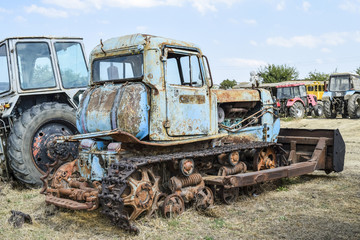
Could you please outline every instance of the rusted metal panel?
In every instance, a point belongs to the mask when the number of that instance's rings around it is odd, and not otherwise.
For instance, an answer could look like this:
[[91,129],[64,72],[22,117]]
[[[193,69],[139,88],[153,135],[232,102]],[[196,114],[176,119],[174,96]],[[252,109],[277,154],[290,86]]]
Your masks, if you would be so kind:
[[[279,142],[284,143],[290,143],[293,141],[294,141],[298,144],[307,144],[312,145],[317,144],[318,140],[319,142],[319,137],[309,137],[305,136],[301,137],[295,136],[278,136],[278,138]],[[326,142],[326,145],[330,146],[333,145],[333,139],[331,138],[324,138]]]
[[337,172],[341,172],[343,170],[345,155],[345,143],[338,129],[334,130],[326,129],[301,129],[281,128],[279,135],[278,142],[283,144],[284,149],[290,152],[291,150],[291,142],[292,140],[296,142],[296,152],[307,152],[312,154],[319,146],[315,146],[316,139],[320,140],[321,137],[325,142],[326,150],[326,154],[324,158],[326,162],[321,164],[321,166],[325,166],[325,170],[329,172],[333,171]]
[[230,176],[207,176],[203,178],[206,184],[215,185],[221,185],[227,188],[248,186],[267,181],[288,177],[300,176],[301,175],[313,172],[315,169],[316,164],[315,160],[310,162],[305,162],[294,164],[290,166],[281,167],[270,169],[252,172],[246,173],[242,173]]
[[222,103],[241,102],[248,102],[246,101],[253,102],[260,101],[260,94],[258,90],[242,89],[234,89],[230,90],[210,90],[216,94],[218,103]]
[[139,45],[144,46],[149,49],[161,49],[164,45],[173,46],[179,46],[191,48],[195,48],[200,50],[200,48],[194,44],[188,42],[182,41],[166,38],[155,36],[143,34],[135,34],[129,35],[109,39],[98,45],[91,51],[90,58],[90,63],[94,57],[102,57],[106,56],[119,54],[119,51],[123,51],[125,49],[132,50],[136,50]]
[[93,207],[92,203],[87,202],[83,203],[78,202],[73,200],[62,198],[55,197],[50,195],[47,195],[45,199],[45,202],[48,204],[52,204],[56,206],[65,208],[73,210],[85,210],[93,208]]
[[[83,139],[94,138],[104,138],[109,137],[113,139],[118,142],[126,143],[130,143],[134,144],[152,146],[173,146],[192,143],[222,138],[229,135],[226,133],[220,133],[215,135],[211,135],[202,137],[185,137],[181,138],[177,141],[142,141],[135,137],[135,136],[123,131],[119,130],[112,130],[110,131],[106,131],[98,132],[68,136],[64,136],[58,137],[56,141],[60,143],[70,141],[78,141]],[[242,140],[238,142],[248,142],[250,141],[242,139]]]
[[[167,124],[166,126],[168,135],[173,136],[203,135],[207,135],[210,130],[210,109],[209,98],[206,97],[207,91],[207,86],[199,87],[192,87],[173,85],[167,85]],[[186,96],[193,96],[191,97],[184,97]]]
[[115,85],[109,84],[98,87],[93,90],[88,92],[84,100],[81,104],[81,110],[79,113],[77,120],[77,125],[80,126],[81,133],[92,132],[96,132],[117,129],[128,132],[140,139],[142,139],[148,135],[149,121],[149,114],[148,95],[146,87],[140,83],[134,83],[132,84],[121,84]]

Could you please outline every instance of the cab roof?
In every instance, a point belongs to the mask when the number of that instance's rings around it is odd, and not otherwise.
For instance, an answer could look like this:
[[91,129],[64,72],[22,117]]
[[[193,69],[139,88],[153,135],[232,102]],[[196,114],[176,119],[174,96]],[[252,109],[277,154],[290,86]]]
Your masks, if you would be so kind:
[[144,47],[153,48],[161,48],[165,45],[174,46],[179,46],[186,49],[199,51],[200,53],[200,48],[195,44],[183,41],[177,40],[156,36],[145,34],[138,33],[136,34],[129,35],[118,37],[112,38],[102,42],[98,45],[91,51],[91,55],[94,55],[106,53],[115,52],[119,50],[131,48],[135,48],[140,45]]
[[305,83],[296,83],[292,84],[280,85],[276,86],[276,88],[281,88],[290,87],[294,87],[298,86],[305,85]]
[[344,72],[342,73],[333,73],[329,76],[331,77],[332,76],[342,76],[349,75],[353,76],[360,77],[358,74],[349,72]]
[[48,36],[25,36],[21,37],[9,37],[2,40],[1,42],[8,40],[12,40],[23,39],[21,40],[29,39],[33,40],[34,39],[57,39],[72,40],[70,39],[79,40],[83,40],[83,38],[77,37],[64,37]]

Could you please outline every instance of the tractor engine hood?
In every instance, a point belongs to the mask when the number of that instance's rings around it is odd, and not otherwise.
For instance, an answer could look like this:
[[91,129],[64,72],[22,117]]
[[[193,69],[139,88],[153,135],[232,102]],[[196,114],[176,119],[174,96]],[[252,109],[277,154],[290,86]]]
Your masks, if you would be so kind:
[[118,129],[129,133],[135,136],[140,140],[146,137],[149,133],[149,103],[147,87],[142,83],[125,83],[121,84],[106,84],[92,87],[85,91],[77,113],[77,127],[80,133],[90,133],[109,130]]

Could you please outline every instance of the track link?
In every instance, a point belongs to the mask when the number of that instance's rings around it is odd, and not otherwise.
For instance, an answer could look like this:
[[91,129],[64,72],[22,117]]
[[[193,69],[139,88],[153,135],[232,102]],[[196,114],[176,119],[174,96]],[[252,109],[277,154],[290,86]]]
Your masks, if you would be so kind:
[[123,158],[120,162],[112,163],[108,169],[108,173],[107,177],[104,177],[102,183],[102,192],[99,196],[100,202],[103,207],[102,213],[108,216],[111,220],[113,224],[123,229],[131,232],[138,233],[139,231],[137,227],[131,223],[124,210],[124,203],[121,196],[127,186],[127,178],[140,167],[151,165],[151,164],[165,162],[187,158],[194,158],[216,156],[223,153],[229,153],[234,151],[238,151],[252,149],[259,149],[276,145],[276,143],[260,142],[253,142],[249,143],[231,144],[202,150],[186,152],[180,152],[176,153],[151,156],[140,156],[127,158]]

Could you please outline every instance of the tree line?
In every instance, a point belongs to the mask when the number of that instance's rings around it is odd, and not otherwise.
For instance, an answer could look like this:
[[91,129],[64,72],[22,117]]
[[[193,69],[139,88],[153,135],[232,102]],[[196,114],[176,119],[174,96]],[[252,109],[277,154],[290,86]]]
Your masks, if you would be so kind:
[[[274,83],[294,80],[298,79],[299,73],[295,67],[291,67],[286,65],[287,64],[282,65],[268,64],[268,65],[260,67],[256,73],[256,75],[262,79],[262,83]],[[308,76],[304,79],[306,80],[321,81],[325,81],[329,79],[330,74],[325,73],[315,70],[310,72],[309,72]],[[238,83],[234,80],[226,79],[220,83],[220,89],[229,89],[235,86]],[[360,66],[354,72],[360,76]]]

